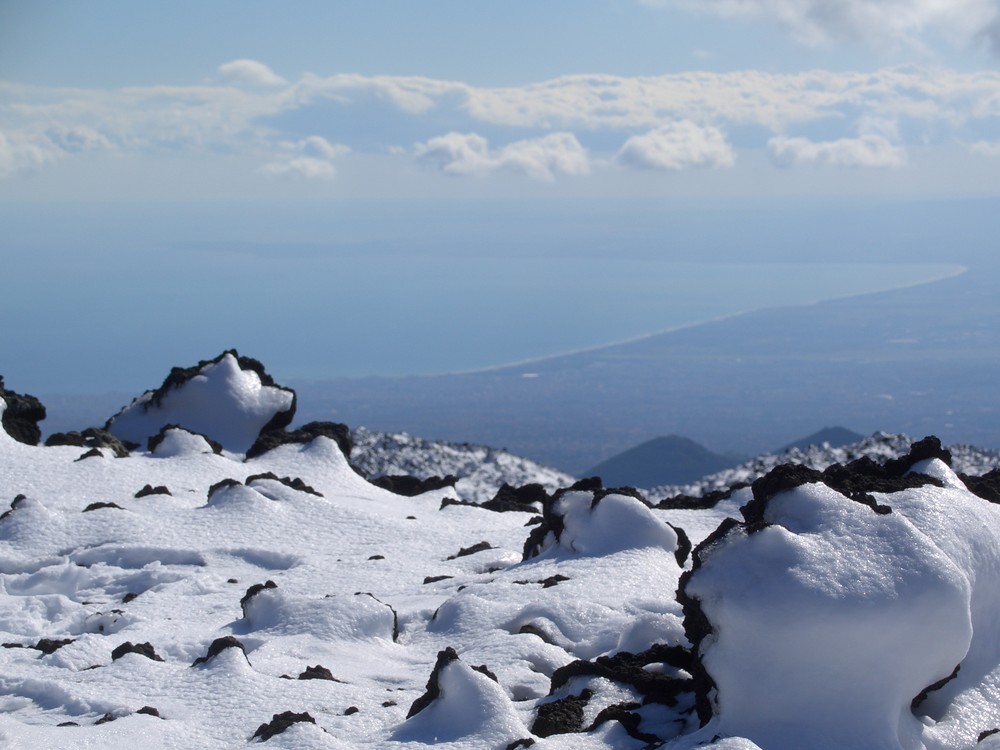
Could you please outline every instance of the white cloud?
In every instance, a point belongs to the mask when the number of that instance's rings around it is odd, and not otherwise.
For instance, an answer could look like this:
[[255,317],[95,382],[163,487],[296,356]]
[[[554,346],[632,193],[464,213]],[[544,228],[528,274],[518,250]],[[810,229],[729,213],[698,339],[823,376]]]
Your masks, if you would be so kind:
[[768,147],[772,161],[778,166],[783,167],[806,165],[814,165],[848,167],[900,167],[906,164],[906,153],[904,149],[895,145],[882,135],[867,134],[856,138],[844,138],[831,141],[815,142],[806,138],[778,136],[769,140]]
[[944,34],[957,44],[967,44],[991,33],[997,21],[998,11],[996,0],[643,0],[644,4],[655,6],[671,6],[715,14],[727,18],[772,22],[786,29],[801,43],[813,45],[835,42],[858,42],[876,47],[885,44],[922,47],[928,32]]
[[272,71],[267,65],[250,59],[238,59],[219,66],[218,70],[226,80],[235,85],[270,87],[282,86],[287,84],[286,80]]
[[969,149],[972,153],[993,158],[1000,157],[1000,141],[980,141],[970,145]]
[[336,168],[330,161],[308,157],[296,157],[285,160],[280,160],[267,163],[260,168],[260,173],[277,176],[299,176],[308,179],[332,179],[336,173]]
[[277,176],[297,176],[309,179],[332,179],[337,172],[333,161],[338,157],[350,152],[350,148],[341,144],[332,144],[321,136],[313,135],[297,141],[282,141],[279,145],[279,152],[274,159],[261,167],[259,171],[265,174]]
[[616,161],[625,166],[651,169],[678,170],[694,166],[728,167],[735,163],[734,154],[723,133],[715,126],[701,126],[689,120],[673,122],[643,134],[630,137],[617,154]]
[[6,177],[20,173],[31,172],[56,161],[62,156],[62,152],[49,142],[45,141],[32,142],[15,133],[8,136],[0,130],[0,178]]
[[543,181],[554,181],[556,174],[583,175],[589,172],[589,161],[586,151],[573,134],[565,132],[554,133],[540,138],[522,140],[509,144],[498,150],[491,150],[487,140],[478,134],[451,132],[416,145],[415,152],[418,161],[435,166],[448,174],[459,176],[484,176],[499,171],[515,171]]

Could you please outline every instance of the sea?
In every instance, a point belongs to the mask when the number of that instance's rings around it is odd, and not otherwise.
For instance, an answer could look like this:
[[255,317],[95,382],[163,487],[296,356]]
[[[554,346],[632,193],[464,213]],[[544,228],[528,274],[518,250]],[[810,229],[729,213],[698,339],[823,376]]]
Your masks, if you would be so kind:
[[[606,257],[542,257],[416,253],[339,253],[334,250],[246,252],[235,246],[178,249],[156,253],[39,251],[20,258],[0,301],[5,324],[0,331],[3,373],[10,388],[51,392],[138,390],[155,387],[174,365],[187,366],[231,348],[262,360],[275,377],[318,380],[339,377],[422,375],[480,370],[603,346],[766,307],[795,306],[930,282],[963,272],[962,266],[948,263],[688,262]],[[44,283],[16,283],[18,279],[44,279]]]

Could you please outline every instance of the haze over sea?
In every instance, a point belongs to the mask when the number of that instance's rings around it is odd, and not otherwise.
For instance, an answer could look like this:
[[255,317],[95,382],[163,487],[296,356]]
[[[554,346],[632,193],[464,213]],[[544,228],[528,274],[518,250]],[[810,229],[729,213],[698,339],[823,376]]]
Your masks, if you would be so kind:
[[[250,229],[220,210],[218,227],[200,225],[188,214],[124,213],[116,218],[96,209],[93,215],[78,214],[74,232],[52,235],[39,217],[8,217],[14,229],[3,244],[16,249],[7,268],[14,278],[45,279],[44,285],[9,285],[0,303],[4,319],[15,320],[20,309],[34,311],[0,333],[4,348],[23,353],[3,371],[10,386],[51,393],[134,391],[156,386],[168,366],[190,364],[231,347],[261,359],[277,377],[323,380],[344,376],[406,376],[482,369],[601,346],[760,308],[791,306],[919,284],[961,273],[962,265],[940,262],[860,262],[848,252],[840,262],[772,260],[696,262],[694,253],[671,251],[666,238],[602,235],[589,239],[569,230],[560,243],[549,236],[507,232],[506,237],[432,233],[421,227],[418,242],[390,232],[381,241],[352,242],[343,222],[338,242],[325,241],[314,226],[302,242],[269,240],[269,233],[297,235],[287,214],[266,231],[259,220]],[[87,222],[100,224],[100,231],[87,231]]]

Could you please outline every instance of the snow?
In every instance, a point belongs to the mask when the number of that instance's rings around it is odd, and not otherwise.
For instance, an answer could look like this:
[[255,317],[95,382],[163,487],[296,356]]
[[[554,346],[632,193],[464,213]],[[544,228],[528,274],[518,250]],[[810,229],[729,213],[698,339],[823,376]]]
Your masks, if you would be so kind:
[[[254,732],[285,711],[311,716],[265,741],[272,748],[503,748],[530,738],[539,749],[648,747],[748,750],[822,749],[965,750],[1000,721],[1000,508],[969,492],[954,470],[937,458],[913,462],[910,483],[868,490],[882,511],[817,481],[785,488],[763,501],[760,522],[745,520],[742,511],[760,489],[742,488],[708,509],[663,509],[621,491],[563,490],[535,514],[442,503],[446,499],[487,500],[502,482],[541,482],[550,492],[572,480],[500,451],[367,433],[361,455],[390,472],[461,473],[460,484],[407,498],[370,485],[329,437],[279,447],[246,461],[244,451],[264,427],[295,398],[225,355],[166,392],[157,408],[140,399],[112,422],[145,437],[127,457],[70,446],[26,446],[0,431],[0,498],[13,506],[0,522],[0,746],[18,748],[231,748],[264,742]],[[541,707],[579,696],[580,713],[559,733],[543,737],[535,726]],[[443,651],[456,655],[436,671],[437,696],[413,714]],[[868,447],[894,459],[904,448],[885,438]],[[160,661],[139,653],[111,654],[125,644],[148,644]],[[206,659],[213,643],[228,636],[240,642]],[[143,442],[167,425],[174,425],[151,452]],[[683,555],[683,536],[702,544],[693,557]],[[977,747],[1000,747],[996,734]],[[699,636],[697,605],[708,629]],[[217,454],[206,437],[224,444]]]
[[205,364],[196,375],[179,387],[169,388],[160,400],[148,391],[109,420],[108,430],[119,439],[142,445],[165,425],[178,425],[212,438],[229,450],[246,453],[261,431],[278,413],[292,410],[295,395],[289,390],[262,384],[260,376],[251,369],[243,370],[233,353],[227,351],[218,361]]

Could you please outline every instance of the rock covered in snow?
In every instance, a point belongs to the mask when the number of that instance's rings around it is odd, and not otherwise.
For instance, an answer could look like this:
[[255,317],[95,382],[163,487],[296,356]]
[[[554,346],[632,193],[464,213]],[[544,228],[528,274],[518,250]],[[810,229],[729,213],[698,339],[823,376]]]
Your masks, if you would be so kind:
[[[703,732],[748,738],[763,748],[881,748],[964,747],[983,729],[955,719],[982,700],[983,683],[1000,677],[1000,650],[994,633],[1000,602],[994,583],[1000,576],[1000,509],[968,492],[929,441],[919,443],[908,458],[887,463],[886,476],[876,478],[865,460],[823,474],[781,467],[754,484],[754,501],[743,508],[744,523],[729,521],[697,548],[694,570],[683,577],[681,591],[688,632],[697,649],[701,718],[709,724]],[[992,723],[1000,714],[997,707],[978,720]],[[894,488],[883,484],[891,473],[901,482]],[[859,491],[867,482],[872,494]]]
[[20,442],[31,445],[37,445],[41,436],[41,430],[37,423],[46,418],[46,409],[36,397],[26,394],[19,394],[5,387],[3,377],[0,377],[0,422],[4,431],[14,439]]
[[534,483],[551,492],[574,483],[574,478],[562,472],[505,451],[474,444],[426,440],[403,433],[382,433],[359,427],[352,431],[354,450],[351,456],[351,461],[369,477],[398,476],[407,475],[421,479],[456,476],[455,492],[461,499],[482,504],[494,498],[503,485],[518,487]]
[[233,452],[246,453],[262,433],[285,428],[295,415],[296,399],[293,391],[276,385],[261,363],[251,358],[239,356],[237,350],[229,350],[212,359],[187,368],[175,367],[158,389],[145,393],[108,420],[104,428],[123,441],[144,444],[166,425],[177,425],[206,436]]
[[[785,464],[795,464],[821,471],[838,464],[848,464],[866,457],[878,464],[908,456],[914,441],[908,435],[883,432],[878,432],[854,444],[836,447],[827,444],[815,445],[805,448],[791,448],[780,453],[761,455],[738,466],[705,477],[691,484],[664,486],[645,490],[648,497],[671,498],[682,496],[690,499],[705,498],[709,504],[726,496],[728,489],[749,484],[779,466]],[[987,450],[964,444],[948,445],[951,467],[957,474],[978,476],[1000,467],[1000,452]],[[692,507],[697,503],[689,502],[676,507]]]

